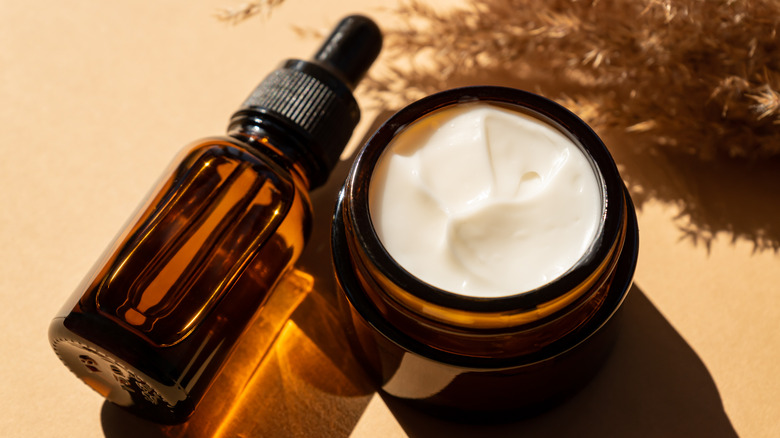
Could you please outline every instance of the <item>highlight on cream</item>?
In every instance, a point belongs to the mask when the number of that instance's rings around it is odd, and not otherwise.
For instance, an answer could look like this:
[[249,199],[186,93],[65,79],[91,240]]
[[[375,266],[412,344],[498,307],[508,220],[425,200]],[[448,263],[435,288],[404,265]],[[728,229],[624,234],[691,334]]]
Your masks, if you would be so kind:
[[371,221],[381,242],[391,257],[407,271],[419,279],[440,289],[469,297],[503,297],[531,291],[560,277],[577,264],[593,242],[600,225],[604,209],[601,178],[580,147],[550,124],[520,112],[487,103],[465,103],[444,108],[415,121],[398,134],[386,148],[373,171],[369,193]]

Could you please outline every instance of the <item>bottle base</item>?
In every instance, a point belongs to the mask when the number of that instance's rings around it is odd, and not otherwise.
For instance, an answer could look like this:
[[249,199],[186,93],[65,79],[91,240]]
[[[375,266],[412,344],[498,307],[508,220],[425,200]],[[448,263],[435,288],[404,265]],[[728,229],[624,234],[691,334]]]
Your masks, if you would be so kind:
[[65,318],[55,318],[50,327],[49,335],[52,347],[63,363],[80,379],[110,402],[136,415],[164,424],[176,424],[186,421],[194,410],[194,405],[183,387],[175,384],[166,385],[147,375],[121,358],[70,331],[65,325]]

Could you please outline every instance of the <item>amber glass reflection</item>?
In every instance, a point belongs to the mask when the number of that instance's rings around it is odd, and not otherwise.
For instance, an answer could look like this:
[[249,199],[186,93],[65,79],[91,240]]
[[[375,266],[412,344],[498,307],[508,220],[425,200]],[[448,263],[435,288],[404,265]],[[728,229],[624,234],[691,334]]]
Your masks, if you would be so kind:
[[271,171],[265,163],[233,146],[222,144],[211,144],[191,152],[180,169],[172,177],[169,189],[160,202],[149,209],[142,221],[137,224],[108,273],[97,294],[98,310],[154,344],[162,346],[179,342],[213,307],[233,284],[249,262],[254,251],[265,243],[278,227],[290,207],[294,194],[293,184]]
[[333,287],[327,279],[313,276],[294,268],[281,280],[261,312],[259,318],[239,340],[235,352],[226,363],[227,372],[221,373],[192,417],[186,423],[165,429],[165,436],[173,438],[286,437],[293,436],[346,437],[355,427],[373,392],[357,362],[350,352],[345,330],[343,316],[339,313]]

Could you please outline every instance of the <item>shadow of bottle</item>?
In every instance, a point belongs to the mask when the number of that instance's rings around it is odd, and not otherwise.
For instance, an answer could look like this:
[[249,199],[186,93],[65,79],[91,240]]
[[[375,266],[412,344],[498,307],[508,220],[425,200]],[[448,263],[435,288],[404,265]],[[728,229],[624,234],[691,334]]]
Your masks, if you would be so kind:
[[737,436],[724,410],[716,385],[704,364],[692,349],[652,304],[637,286],[633,286],[622,308],[620,333],[613,352],[595,378],[579,392],[561,404],[536,416],[501,424],[463,424],[432,417],[415,410],[390,397],[384,397],[386,403],[409,437],[446,436],[453,438],[472,436],[506,437],[523,436],[531,437],[568,436],[591,437],[617,436],[644,437],[679,437],[702,436],[724,438]]

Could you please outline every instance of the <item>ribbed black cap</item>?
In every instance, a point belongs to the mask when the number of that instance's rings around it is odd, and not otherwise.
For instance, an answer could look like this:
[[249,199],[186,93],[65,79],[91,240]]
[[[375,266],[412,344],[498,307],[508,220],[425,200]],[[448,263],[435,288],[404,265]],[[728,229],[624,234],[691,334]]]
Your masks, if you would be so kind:
[[353,15],[343,19],[326,40],[310,61],[288,60],[261,82],[234,117],[245,117],[253,112],[260,125],[265,120],[292,131],[301,139],[297,148],[307,149],[295,151],[309,173],[312,188],[322,184],[338,160],[360,118],[360,112],[352,91],[379,54],[382,43],[382,35],[377,25],[365,16]]

